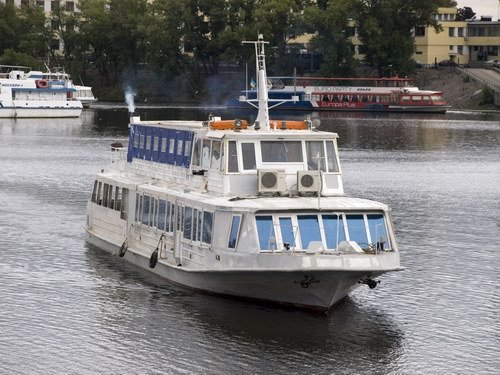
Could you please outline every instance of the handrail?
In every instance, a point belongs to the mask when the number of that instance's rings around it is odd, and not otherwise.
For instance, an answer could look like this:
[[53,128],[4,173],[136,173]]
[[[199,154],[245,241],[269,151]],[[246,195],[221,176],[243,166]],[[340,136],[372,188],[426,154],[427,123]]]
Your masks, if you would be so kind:
[[500,92],[500,86],[494,85],[480,77],[475,73],[474,73],[469,70],[465,70],[464,68],[458,67],[457,69],[462,73],[467,75],[471,77],[475,80],[478,81],[483,84],[495,91],[498,92]]

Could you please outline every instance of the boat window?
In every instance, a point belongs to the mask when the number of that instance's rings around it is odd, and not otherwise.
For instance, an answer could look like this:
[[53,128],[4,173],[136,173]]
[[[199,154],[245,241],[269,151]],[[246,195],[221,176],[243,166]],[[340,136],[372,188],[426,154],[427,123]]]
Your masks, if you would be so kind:
[[135,220],[136,222],[140,222],[141,214],[141,206],[142,196],[140,196],[137,192],[136,197],[135,215]]
[[167,147],[167,138],[163,137],[161,140],[161,153],[166,153]]
[[430,96],[423,96],[423,100],[428,101],[430,101]]
[[122,190],[121,207],[120,212],[120,216],[122,220],[127,220],[128,214],[127,216],[128,206],[128,197],[129,191],[127,188],[123,188]]
[[197,242],[201,241],[202,223],[202,213],[199,209],[194,209],[193,212],[193,237],[192,235],[193,241]]
[[331,172],[339,172],[339,167],[336,152],[335,154],[335,149],[334,142],[332,141],[326,141],[327,160],[328,162],[328,171]]
[[153,149],[154,151],[158,151],[159,139],[159,137],[157,136],[154,137]]
[[184,221],[183,219],[184,225],[183,233],[185,239],[191,239],[192,227],[192,208],[190,207],[185,207],[184,212]]
[[262,141],[261,144],[262,162],[303,162],[301,141]]
[[106,183],[104,183],[103,188],[103,198],[101,202],[101,205],[104,207],[108,206],[107,205],[108,197],[108,193],[109,185]]
[[98,182],[96,179],[94,182],[93,190],[91,198],[91,201],[95,203],[97,200],[97,194]]
[[255,147],[254,143],[242,143],[241,146],[242,150],[243,168],[245,170],[252,170],[256,169],[256,164]]
[[211,244],[212,236],[213,215],[211,212],[204,211],[203,214],[203,227],[202,238],[202,242],[207,244]]
[[152,197],[150,199],[150,206],[151,204],[150,211],[150,226],[153,227],[157,227],[157,217],[158,211],[157,206],[158,200]]
[[[169,155],[173,155],[174,154],[175,144],[175,137],[172,137],[172,135],[169,139],[169,144],[168,153]],[[171,164],[173,164],[173,161],[172,161],[168,163]],[[170,160],[172,160],[172,157],[170,157]]]
[[322,241],[321,236],[319,224],[318,217],[317,215],[298,215],[297,220],[298,218],[298,224],[300,232],[301,244],[303,249],[307,249],[312,241]]
[[324,141],[306,141],[305,143],[306,147],[307,163],[309,170],[318,170],[325,171],[326,167],[324,151]]
[[138,148],[139,146],[139,135],[140,134],[136,133],[134,135],[133,143],[134,141],[133,145],[134,143],[134,148]]
[[384,250],[388,249],[389,245],[388,240],[387,231],[384,218],[382,214],[367,214],[368,225],[371,239],[371,243],[377,244],[377,250]]
[[408,101],[410,100],[410,96],[406,95],[403,95],[401,98],[402,101]]
[[177,230],[182,231],[183,227],[183,221],[184,211],[184,207],[180,205],[177,205]]
[[368,243],[367,235],[364,220],[363,214],[352,214],[350,215],[346,215],[347,224],[349,235],[349,239],[358,243],[362,248],[366,248]]
[[189,161],[189,157],[191,153],[191,147],[192,141],[190,140],[186,140],[185,142],[185,146],[184,155],[187,159]]
[[211,160],[211,164],[210,168],[214,170],[220,170],[221,162],[221,142],[219,141],[212,141]]
[[117,186],[115,188],[114,206],[115,207],[111,207],[118,211],[120,211],[121,207],[121,188]]
[[412,100],[415,101],[420,101],[422,100],[422,96],[418,95],[420,96],[412,96]]
[[174,209],[174,205],[170,202],[167,201],[166,204],[166,212],[165,227],[165,231],[169,232],[173,232],[173,227]]
[[147,150],[151,150],[151,141],[152,139],[151,135],[147,135],[146,138],[146,142],[145,149]]
[[322,216],[323,226],[326,240],[327,248],[330,249],[336,249],[339,242],[346,240],[344,225],[341,215],[330,214],[326,214]]
[[272,216],[256,216],[256,222],[259,241],[260,249],[263,250],[276,250],[276,239],[274,231],[274,227],[273,223]]
[[432,101],[441,101],[441,97],[437,95],[432,95],[431,97]]
[[238,161],[236,143],[235,141],[229,141],[228,144],[228,172],[238,172]]
[[108,196],[107,203],[106,207],[109,208],[113,209],[114,202],[113,201],[113,185],[109,185],[108,192]]
[[238,238],[241,219],[241,215],[233,215],[232,218],[231,226],[228,244],[228,248],[233,249],[237,248],[236,247]]
[[150,213],[150,198],[149,196],[145,196],[143,197],[142,208],[142,214],[143,212],[142,219],[142,223],[145,225],[149,226],[150,220],[149,221]]
[[201,140],[202,139],[198,138],[195,143],[193,150],[193,154],[192,165],[195,166],[200,166],[200,154],[201,144]]
[[160,199],[160,201],[158,205],[158,229],[163,230],[165,230],[165,213],[167,205],[167,201],[166,203],[163,199]]
[[202,145],[201,164],[202,167],[208,169],[210,168],[210,157],[211,141],[206,139],[204,139]]
[[183,143],[184,143],[182,139],[178,139],[177,142],[177,155],[179,156],[183,155]]
[[290,248],[295,248],[296,246],[295,236],[294,229],[293,227],[291,218],[287,217],[288,218],[281,217],[279,219],[281,234],[283,244],[287,244]]

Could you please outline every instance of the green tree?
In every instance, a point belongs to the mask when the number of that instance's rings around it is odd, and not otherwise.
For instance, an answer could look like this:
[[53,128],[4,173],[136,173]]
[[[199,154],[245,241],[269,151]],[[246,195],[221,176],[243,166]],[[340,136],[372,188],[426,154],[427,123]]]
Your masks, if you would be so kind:
[[321,66],[321,74],[327,76],[341,76],[352,75],[354,63],[352,43],[349,40],[349,20],[352,16],[353,12],[352,2],[349,0],[335,0],[330,2],[323,9],[316,5],[313,5],[305,9],[305,23],[309,32],[314,33],[309,46],[310,50],[318,52],[322,54],[324,63]]
[[357,25],[360,37],[366,54],[365,59],[379,70],[379,75],[392,75],[397,74],[406,75],[412,71],[414,64],[412,58],[415,48],[412,30],[415,26],[430,25],[438,26],[433,16],[441,0],[355,0]]
[[0,54],[4,53],[4,49],[9,49],[16,48],[19,43],[19,37],[17,23],[18,25],[16,10],[13,5],[6,4],[0,3]]
[[458,9],[457,20],[465,21],[466,20],[470,19],[474,19],[476,14],[470,7],[464,7]]

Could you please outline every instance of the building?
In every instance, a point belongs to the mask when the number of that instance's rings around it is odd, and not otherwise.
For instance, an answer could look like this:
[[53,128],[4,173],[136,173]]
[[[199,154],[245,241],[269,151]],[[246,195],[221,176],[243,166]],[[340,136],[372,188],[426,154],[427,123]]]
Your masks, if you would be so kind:
[[495,22],[488,18],[483,17],[480,21],[475,20],[461,21],[456,21],[458,10],[456,7],[450,8],[439,7],[435,17],[442,29],[441,31],[437,31],[431,26],[424,26],[415,28],[414,33],[415,37],[416,51],[413,58],[418,62],[427,65],[438,63],[442,61],[452,61],[458,64],[473,64],[477,62],[492,60],[500,60],[499,50],[500,46],[500,22]]

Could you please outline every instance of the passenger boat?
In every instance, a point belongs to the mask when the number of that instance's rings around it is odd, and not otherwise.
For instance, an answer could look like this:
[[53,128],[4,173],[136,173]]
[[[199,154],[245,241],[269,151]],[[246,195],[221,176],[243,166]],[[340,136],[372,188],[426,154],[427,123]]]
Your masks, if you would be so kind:
[[83,108],[81,102],[73,97],[75,89],[71,81],[66,81],[62,82],[47,80],[42,78],[38,79],[28,76],[24,70],[13,69],[8,72],[0,74],[0,118],[38,118],[79,117]]
[[[422,90],[413,86],[413,78],[332,78],[310,77],[269,77],[268,81],[269,89],[269,100],[289,100],[286,104],[280,105],[279,109],[319,110],[336,111],[371,111],[394,112],[425,112],[444,113],[450,107],[443,98],[443,92]],[[232,99],[227,103],[229,108],[248,108],[247,99],[255,99],[258,91],[252,89],[242,91],[240,97]]]
[[211,115],[206,121],[144,121],[134,114],[130,117],[128,147],[113,143],[111,150],[112,164],[96,175],[92,192],[87,205],[85,227],[87,242],[177,284],[203,292],[236,297],[325,312],[363,283],[373,289],[379,282],[375,278],[387,272],[400,270],[400,259],[388,206],[379,202],[345,196],[335,133],[318,131],[310,120],[292,121],[270,119],[267,93],[264,42],[260,35],[255,44],[259,89],[257,118],[253,124],[241,119],[224,120]]
[[[29,78],[37,80],[45,80],[48,82],[52,82],[55,86],[59,85],[64,85],[64,83],[68,81],[72,82],[69,74],[65,73],[63,69],[59,68],[52,70],[47,67],[47,72],[37,71],[30,71],[26,74],[26,78]],[[78,85],[73,85],[75,90],[73,94],[73,98],[81,101],[83,108],[90,108],[91,105],[97,101],[97,99],[94,95],[92,91],[92,87],[88,86]]]

